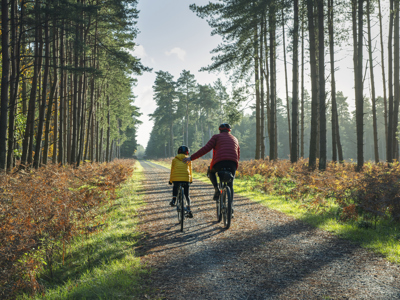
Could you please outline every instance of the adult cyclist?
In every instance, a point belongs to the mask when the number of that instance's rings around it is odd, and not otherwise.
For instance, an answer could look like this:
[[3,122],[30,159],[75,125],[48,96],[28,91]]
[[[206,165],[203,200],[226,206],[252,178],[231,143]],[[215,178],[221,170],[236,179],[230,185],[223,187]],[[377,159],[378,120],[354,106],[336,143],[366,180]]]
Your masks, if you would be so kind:
[[[219,126],[220,133],[213,135],[211,139],[207,143],[207,144],[189,157],[183,159],[184,162],[192,161],[197,159],[208,153],[209,151],[213,150],[212,160],[210,166],[209,177],[215,189],[214,200],[218,200],[220,193],[215,173],[222,170],[224,168],[230,171],[235,177],[235,173],[238,167],[238,163],[240,158],[240,150],[239,143],[236,137],[231,134],[231,125],[224,123]],[[233,179],[229,184],[230,187],[233,193]]]

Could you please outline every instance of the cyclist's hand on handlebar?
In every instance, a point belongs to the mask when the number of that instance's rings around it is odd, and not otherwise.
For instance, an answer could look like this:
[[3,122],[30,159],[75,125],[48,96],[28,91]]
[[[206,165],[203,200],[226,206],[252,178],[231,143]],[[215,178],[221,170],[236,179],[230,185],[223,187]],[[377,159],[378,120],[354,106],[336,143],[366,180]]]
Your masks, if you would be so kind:
[[191,161],[191,157],[185,157],[182,161],[186,163],[190,162]]
[[168,182],[170,186],[171,184],[172,186],[172,182]]

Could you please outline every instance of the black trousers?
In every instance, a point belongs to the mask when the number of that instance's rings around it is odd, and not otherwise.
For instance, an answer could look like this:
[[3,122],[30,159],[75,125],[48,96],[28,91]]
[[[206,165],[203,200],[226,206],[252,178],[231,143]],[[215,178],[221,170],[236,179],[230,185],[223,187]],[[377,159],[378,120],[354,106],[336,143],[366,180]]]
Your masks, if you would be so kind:
[[[236,167],[236,162],[234,161],[230,161],[226,160],[228,161],[223,161],[217,162],[209,172],[209,177],[214,187],[214,188],[218,188],[217,178],[216,177],[216,173],[220,171],[225,168],[227,170],[229,170],[235,177]],[[233,185],[234,177],[231,182],[228,183],[228,185],[231,189],[233,195]]]
[[189,195],[189,182],[181,182],[176,181],[174,182],[173,183],[173,197],[176,197],[178,193],[178,188],[180,183],[184,184],[183,185],[184,194],[187,200],[187,204],[190,206],[191,205],[191,201]]

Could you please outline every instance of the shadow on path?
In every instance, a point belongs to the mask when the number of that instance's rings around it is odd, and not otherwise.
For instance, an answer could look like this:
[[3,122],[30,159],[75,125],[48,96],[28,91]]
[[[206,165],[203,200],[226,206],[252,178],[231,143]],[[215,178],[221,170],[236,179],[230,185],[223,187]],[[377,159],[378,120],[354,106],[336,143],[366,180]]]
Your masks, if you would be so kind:
[[242,197],[234,198],[235,216],[230,230],[224,230],[221,223],[216,222],[215,211],[215,202],[210,199],[212,188],[205,183],[197,182],[191,188],[191,195],[195,217],[185,222],[185,230],[181,234],[177,221],[176,210],[164,206],[171,195],[171,188],[164,179],[169,176],[169,172],[144,161],[146,180],[143,185],[149,189],[146,195],[147,206],[141,211],[141,227],[147,234],[138,251],[143,255],[142,259],[154,270],[151,276],[152,285],[158,290],[154,296],[169,299],[400,299],[399,267],[384,260],[381,256],[371,253],[348,241],[337,238],[326,232],[313,228],[308,225]]

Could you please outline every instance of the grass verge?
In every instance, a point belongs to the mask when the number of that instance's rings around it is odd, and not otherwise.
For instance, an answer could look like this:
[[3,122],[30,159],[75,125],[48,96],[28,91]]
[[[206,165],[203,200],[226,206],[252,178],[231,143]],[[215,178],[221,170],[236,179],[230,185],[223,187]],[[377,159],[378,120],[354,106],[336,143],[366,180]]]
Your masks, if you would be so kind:
[[142,196],[135,191],[140,189],[143,176],[141,165],[137,162],[136,168],[132,176],[121,185],[118,191],[118,198],[105,208],[107,218],[98,231],[92,234],[78,237],[71,243],[64,261],[64,265],[54,266],[52,275],[48,272],[41,276],[40,281],[45,286],[45,290],[42,294],[38,293],[34,298],[24,294],[20,299],[124,299],[143,298],[145,294],[149,292],[144,286],[143,281],[149,271],[141,265],[140,259],[134,249],[143,236],[137,229],[137,209],[144,204]]
[[[335,235],[358,243],[363,247],[384,255],[389,261],[400,264],[400,226],[397,224],[388,220],[382,220],[378,221],[375,229],[375,224],[368,223],[357,221],[341,222],[338,218],[338,206],[332,201],[327,200],[329,203],[328,208],[323,211],[318,212],[307,209],[303,202],[288,200],[283,196],[270,195],[265,193],[256,188],[265,180],[259,176],[255,176],[250,178],[244,179],[235,178],[234,185],[235,193],[290,216],[303,221],[313,226],[323,230],[328,231]],[[193,177],[204,182],[210,182],[205,174],[193,172]],[[169,164],[163,162],[153,161],[155,163],[170,168]]]

